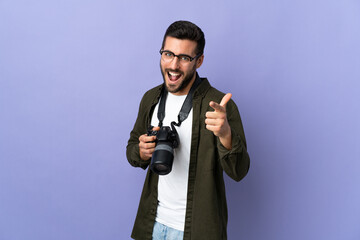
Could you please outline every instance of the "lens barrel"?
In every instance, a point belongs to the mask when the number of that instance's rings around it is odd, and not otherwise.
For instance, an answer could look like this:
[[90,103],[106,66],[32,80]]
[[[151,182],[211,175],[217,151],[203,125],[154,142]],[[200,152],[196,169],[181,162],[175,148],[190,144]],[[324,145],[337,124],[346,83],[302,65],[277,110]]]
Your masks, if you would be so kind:
[[173,163],[174,156],[173,153],[173,148],[167,144],[162,142],[160,142],[155,148],[154,152],[153,153],[151,162],[150,167],[153,172],[159,175],[166,175],[171,172]]

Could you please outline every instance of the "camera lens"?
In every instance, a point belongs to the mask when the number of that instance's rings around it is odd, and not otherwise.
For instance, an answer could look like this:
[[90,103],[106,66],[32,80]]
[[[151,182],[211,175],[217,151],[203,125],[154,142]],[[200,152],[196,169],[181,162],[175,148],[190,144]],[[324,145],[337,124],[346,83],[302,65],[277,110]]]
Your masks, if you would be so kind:
[[152,156],[151,164],[150,167],[152,171],[160,175],[165,175],[171,172],[173,161],[174,156],[173,155],[173,148],[167,144],[165,143],[158,143]]

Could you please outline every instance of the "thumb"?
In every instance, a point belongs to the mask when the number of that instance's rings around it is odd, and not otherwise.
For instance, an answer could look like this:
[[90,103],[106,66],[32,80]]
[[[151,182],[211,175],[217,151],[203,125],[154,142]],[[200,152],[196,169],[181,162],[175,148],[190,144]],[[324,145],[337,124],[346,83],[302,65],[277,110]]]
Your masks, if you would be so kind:
[[231,93],[227,93],[226,96],[225,94],[220,103],[220,105],[223,107],[225,107],[227,103],[228,103],[232,96],[232,94]]

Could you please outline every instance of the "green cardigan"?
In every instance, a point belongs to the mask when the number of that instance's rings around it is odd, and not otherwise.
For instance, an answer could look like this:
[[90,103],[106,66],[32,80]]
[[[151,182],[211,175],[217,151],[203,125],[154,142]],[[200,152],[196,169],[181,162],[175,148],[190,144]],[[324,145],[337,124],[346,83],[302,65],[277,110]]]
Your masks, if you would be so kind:
[[[236,181],[240,181],[248,172],[250,161],[246,148],[246,142],[242,124],[236,104],[231,99],[226,106],[228,121],[231,127],[232,135],[232,148],[229,152],[212,132],[206,129],[205,122],[205,112],[214,110],[209,105],[210,101],[220,102],[224,94],[212,87],[204,77],[193,95],[193,121],[187,199],[184,235],[185,240],[199,240],[203,239],[212,240],[227,239],[227,207],[223,172]],[[158,200],[157,186],[159,177],[148,168],[136,218],[131,237],[138,240],[152,239],[152,232],[157,210]],[[150,162],[141,160],[139,154],[139,136],[145,134],[150,123],[154,108],[158,102],[163,84],[146,92],[141,101],[137,118],[129,139],[126,152],[129,163],[135,167],[147,168]]]

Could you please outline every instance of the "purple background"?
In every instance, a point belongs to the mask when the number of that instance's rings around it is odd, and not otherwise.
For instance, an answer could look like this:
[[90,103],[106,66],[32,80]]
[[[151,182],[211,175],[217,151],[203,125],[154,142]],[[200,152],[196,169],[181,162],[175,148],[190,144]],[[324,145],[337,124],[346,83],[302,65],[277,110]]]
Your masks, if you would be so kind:
[[140,100],[146,90],[162,82],[159,66],[159,50],[165,29],[175,20],[184,19],[193,21],[201,27],[206,34],[205,62],[199,70],[199,75],[208,77],[212,85],[224,92],[231,92],[241,112],[251,158],[250,172],[242,182],[236,183],[226,177],[229,212],[228,239],[242,239],[301,240],[305,239],[354,240],[360,239],[360,82],[360,2],[355,0],[231,1],[160,1],[70,0],[0,0],[0,240],[102,240],[129,239],[146,172],[130,167],[125,156],[126,143],[135,120]]

